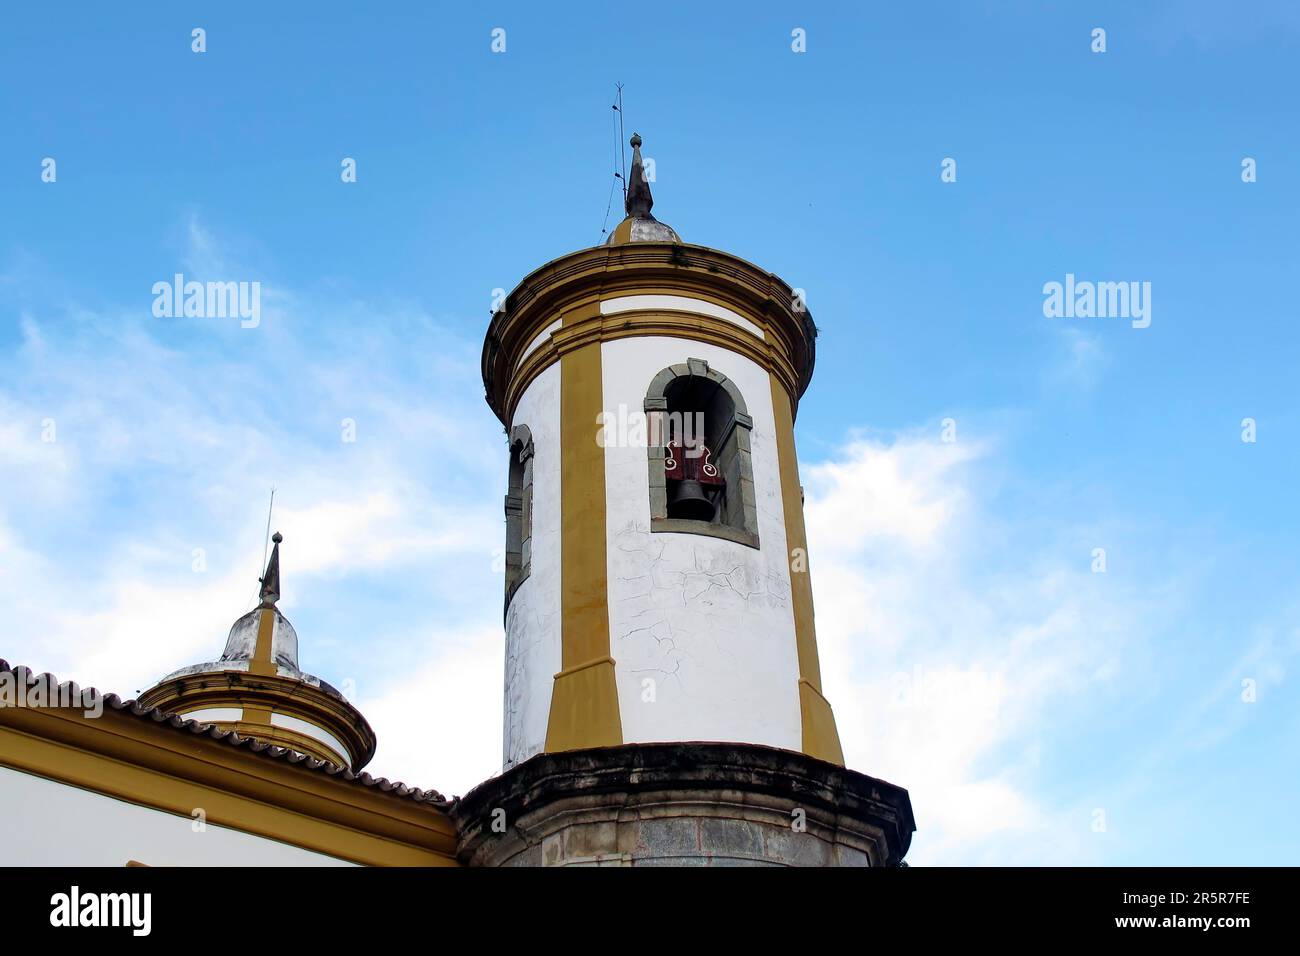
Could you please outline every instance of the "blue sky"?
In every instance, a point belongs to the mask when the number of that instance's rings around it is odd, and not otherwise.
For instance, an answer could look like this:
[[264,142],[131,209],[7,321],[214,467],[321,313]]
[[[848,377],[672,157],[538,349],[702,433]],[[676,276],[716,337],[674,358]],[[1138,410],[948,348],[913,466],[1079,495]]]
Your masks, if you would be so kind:
[[[276,484],[286,610],[302,637],[302,666],[336,683],[350,682],[382,741],[373,771],[458,793],[500,767],[502,434],[483,401],[477,364],[492,295],[545,261],[599,240],[611,178],[613,82],[626,83],[626,121],[656,164],[655,211],[686,239],[755,260],[804,290],[820,331],[817,372],[798,415],[822,658],[851,766],[910,788],[918,818],[914,863],[1281,864],[1300,858],[1297,551],[1297,259],[1299,11],[1289,4],[571,4],[563,17],[535,5],[154,4],[44,5],[5,10],[0,40],[0,588],[1,656],[129,695],[173,668],[219,654],[227,627],[253,601],[269,486]],[[153,317],[151,286],[174,275],[262,282],[262,323]],[[1042,285],[1065,278],[1152,283],[1152,323],[1044,317]],[[342,158],[357,159],[358,182],[340,183]],[[193,27],[207,29],[207,53],[191,52]],[[1107,30],[1107,52],[1090,52],[1092,28]],[[506,53],[490,52],[492,28],[506,29]],[[1256,159],[1258,182],[1242,183],[1242,158]],[[940,182],[943,158],[957,160],[957,182]],[[807,53],[791,52],[792,29],[807,30]],[[340,441],[341,419],[357,421],[357,442]],[[43,158],[56,159],[57,181],[41,182]],[[1242,442],[1242,419],[1257,422],[1257,441]]]

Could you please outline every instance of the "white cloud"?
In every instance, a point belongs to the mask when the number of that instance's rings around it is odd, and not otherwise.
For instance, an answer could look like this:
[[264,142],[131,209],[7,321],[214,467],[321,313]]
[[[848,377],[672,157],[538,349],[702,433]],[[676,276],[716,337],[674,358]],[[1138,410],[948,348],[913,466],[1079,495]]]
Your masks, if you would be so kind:
[[459,516],[452,509],[421,503],[429,512],[422,515],[406,500],[387,489],[345,499],[318,499],[305,509],[286,507],[276,512],[275,525],[294,541],[296,573],[320,573],[343,574],[359,568],[388,565],[418,555],[462,552],[482,548],[482,542],[495,532],[494,524],[482,515]]
[[945,480],[954,470],[982,453],[982,447],[972,442],[932,442],[916,439],[887,450],[863,437],[850,442],[838,458],[805,468],[806,493],[817,500],[817,507],[808,507],[808,532],[828,554],[855,554],[867,539],[888,539],[914,550],[931,549],[939,543],[941,534],[960,517],[967,490],[959,483]]
[[475,631],[433,632],[422,635],[422,647],[437,648],[414,662],[399,681],[382,688],[377,698],[362,697],[358,704],[377,731],[382,726],[377,754],[367,771],[415,786],[436,789],[445,796],[461,795],[501,771],[503,705],[504,645],[499,628],[491,625]]
[[1110,360],[1099,333],[1077,326],[1063,326],[1058,334],[1059,354],[1047,367],[1048,385],[1079,389],[1087,389],[1094,386]]
[[1074,567],[1054,553],[1043,514],[995,517],[985,497],[992,480],[980,471],[991,445],[963,440],[951,445],[912,434],[889,441],[854,438],[832,461],[806,466],[808,524],[824,690],[834,707],[849,766],[909,788],[919,825],[912,859],[917,863],[1044,862],[1059,852],[1081,853],[1089,819],[1072,808],[1044,807],[1032,769],[1041,726],[1061,699],[1105,680],[1107,671],[1096,664],[1118,651],[1108,634],[1128,611],[1118,601],[1086,599],[1087,567]]
[[[280,292],[257,330],[215,320],[153,320],[146,282],[136,306],[123,312],[43,305],[22,315],[20,345],[0,357],[0,530],[0,656],[127,696],[179,667],[218,656],[233,619],[251,606],[262,549],[267,491],[277,485],[275,526],[284,532],[284,607],[299,627],[303,665],[332,683],[351,677],[385,702],[370,718],[388,753],[403,753],[404,720],[385,725],[412,674],[445,659],[456,673],[475,672],[462,645],[494,623],[499,612],[492,600],[440,608],[438,588],[468,566],[490,567],[492,548],[499,545],[502,441],[476,387],[478,346],[406,303],[348,302]],[[324,607],[354,608],[394,601],[404,634],[303,629],[300,616]],[[185,270],[221,270],[240,260],[193,219],[182,258]],[[499,696],[500,666],[489,684],[449,679],[438,687],[447,713],[482,710],[485,685]],[[414,785],[451,789],[446,780],[421,777],[419,763],[390,773]],[[482,753],[491,769],[499,764],[500,734]],[[341,441],[341,419],[357,420],[356,442]],[[55,419],[57,441],[41,441],[41,421]],[[194,548],[205,549],[206,571],[191,570]],[[454,745],[467,752],[475,735],[458,731]],[[295,602],[309,588],[317,605],[305,610]],[[411,610],[410,594],[423,594],[431,606]],[[496,598],[500,580],[487,577],[482,588]],[[381,573],[383,591],[371,594]]]

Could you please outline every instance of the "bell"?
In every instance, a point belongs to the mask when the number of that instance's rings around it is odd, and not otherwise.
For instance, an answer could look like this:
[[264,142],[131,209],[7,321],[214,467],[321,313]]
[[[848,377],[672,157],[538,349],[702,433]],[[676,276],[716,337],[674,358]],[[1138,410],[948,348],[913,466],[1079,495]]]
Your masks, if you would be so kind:
[[670,493],[669,512],[670,517],[674,517],[705,521],[712,521],[716,507],[706,494],[700,482],[692,478],[674,482]]

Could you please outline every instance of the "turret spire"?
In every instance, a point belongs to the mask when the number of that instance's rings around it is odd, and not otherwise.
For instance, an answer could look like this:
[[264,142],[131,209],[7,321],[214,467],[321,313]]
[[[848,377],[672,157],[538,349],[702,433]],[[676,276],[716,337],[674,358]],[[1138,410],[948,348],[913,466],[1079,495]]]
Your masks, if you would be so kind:
[[279,545],[283,539],[282,534],[277,531],[272,537],[274,546],[264,574],[261,579],[261,586],[260,595],[262,607],[274,607],[280,596]]
[[631,242],[681,243],[680,237],[670,226],[657,220],[651,212],[654,202],[640,149],[642,140],[639,134],[634,133],[629,141],[633,149],[633,162],[628,177],[625,203],[626,217],[615,229],[606,241],[606,245],[620,245]]
[[638,133],[634,133],[629,141],[633,149],[633,158],[625,204],[626,214],[631,217],[649,217],[654,203],[649,184],[645,177],[644,166],[640,150],[642,140]]

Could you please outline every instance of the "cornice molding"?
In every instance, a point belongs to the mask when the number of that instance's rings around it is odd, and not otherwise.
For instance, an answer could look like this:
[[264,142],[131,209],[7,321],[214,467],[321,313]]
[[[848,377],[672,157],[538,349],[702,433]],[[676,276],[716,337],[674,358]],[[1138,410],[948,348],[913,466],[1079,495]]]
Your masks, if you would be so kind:
[[[805,809],[810,823],[819,820],[829,831],[856,831],[866,839],[879,834],[878,862],[897,867],[908,851],[915,826],[909,794],[901,787],[802,753],[753,744],[692,741],[629,744],[538,755],[479,785],[458,801],[452,811],[459,830],[459,857],[467,865],[483,864],[497,851],[493,847],[511,840],[535,842],[543,837],[533,825],[547,817],[579,816],[588,809],[603,819],[635,818],[640,807],[677,805],[687,817],[698,802],[714,807],[725,800],[748,806],[793,806]],[[503,812],[513,829],[504,835],[493,830],[494,813]]]
[[[638,243],[582,250],[549,262],[522,279],[493,318],[484,342],[482,369],[487,401],[502,422],[508,426],[516,404],[526,385],[568,350],[599,341],[635,335],[667,335],[709,342],[746,355],[777,376],[796,399],[808,387],[815,361],[815,327],[809,312],[797,308],[794,290],[780,278],[736,256],[704,246]],[[732,322],[698,314],[657,309],[601,315],[562,327],[528,353],[528,347],[557,319],[573,311],[599,312],[599,301],[620,296],[649,294],[696,297],[739,313],[764,330],[761,338]]]
[[376,747],[376,735],[362,714],[347,701],[304,681],[272,675],[256,675],[241,671],[213,671],[185,675],[165,680],[141,695],[139,702],[142,707],[154,707],[169,713],[184,713],[209,708],[242,707],[246,718],[237,723],[213,721],[216,725],[249,736],[294,749],[333,763],[338,762],[322,743],[288,728],[248,719],[248,710],[279,713],[303,720],[326,731],[347,747],[351,770],[358,773],[373,757]]

